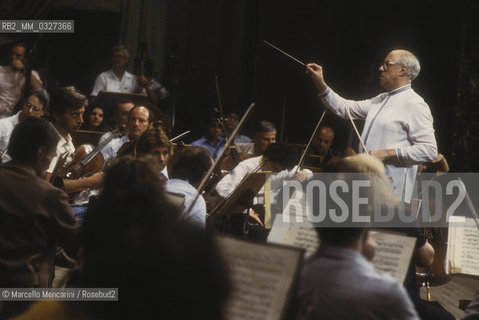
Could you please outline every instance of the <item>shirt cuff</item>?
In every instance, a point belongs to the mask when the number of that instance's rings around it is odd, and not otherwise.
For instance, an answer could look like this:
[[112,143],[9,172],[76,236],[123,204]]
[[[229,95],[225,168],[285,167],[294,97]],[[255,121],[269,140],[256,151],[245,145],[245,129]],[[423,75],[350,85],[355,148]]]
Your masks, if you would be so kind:
[[325,97],[327,95],[328,95],[331,90],[329,87],[323,92],[324,93],[318,94],[318,98],[321,99]]

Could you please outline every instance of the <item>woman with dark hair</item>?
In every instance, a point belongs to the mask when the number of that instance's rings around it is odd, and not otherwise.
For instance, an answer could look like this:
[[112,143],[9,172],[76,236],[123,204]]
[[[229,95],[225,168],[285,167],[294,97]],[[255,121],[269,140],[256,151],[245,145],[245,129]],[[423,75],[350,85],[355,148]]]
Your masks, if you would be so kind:
[[84,123],[82,127],[81,126],[81,130],[96,131],[103,131],[104,110],[102,106],[95,105],[92,105],[88,106],[85,112],[83,117],[84,119]]

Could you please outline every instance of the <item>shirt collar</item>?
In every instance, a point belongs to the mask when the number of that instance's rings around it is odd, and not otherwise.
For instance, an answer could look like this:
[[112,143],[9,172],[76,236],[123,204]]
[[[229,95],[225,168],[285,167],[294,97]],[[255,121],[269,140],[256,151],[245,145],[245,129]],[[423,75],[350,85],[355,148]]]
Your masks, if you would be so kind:
[[402,92],[406,90],[411,89],[411,84],[408,84],[406,85],[393,90],[390,93],[389,91],[389,95],[394,95],[398,93]]

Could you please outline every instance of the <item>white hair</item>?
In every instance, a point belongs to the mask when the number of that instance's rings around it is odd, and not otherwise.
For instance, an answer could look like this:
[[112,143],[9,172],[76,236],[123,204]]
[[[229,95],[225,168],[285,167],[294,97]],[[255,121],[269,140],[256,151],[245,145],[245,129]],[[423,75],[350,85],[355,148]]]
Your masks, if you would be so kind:
[[397,62],[402,65],[406,66],[407,67],[407,71],[406,75],[409,80],[410,81],[414,80],[418,75],[420,71],[420,65],[419,61],[414,54],[413,54],[409,52],[405,52],[401,54],[400,55]]

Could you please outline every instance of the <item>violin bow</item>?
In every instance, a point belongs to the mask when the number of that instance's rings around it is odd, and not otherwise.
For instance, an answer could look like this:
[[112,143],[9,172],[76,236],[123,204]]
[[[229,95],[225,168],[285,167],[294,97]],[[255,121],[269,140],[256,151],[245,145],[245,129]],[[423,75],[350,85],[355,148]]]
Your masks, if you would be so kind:
[[297,166],[296,167],[295,173],[297,173],[301,168],[304,161],[304,159],[309,149],[313,139],[317,133],[319,129],[321,123],[326,113],[326,109],[322,114],[310,138],[308,143],[303,151],[303,152]]
[[219,76],[215,75],[215,82],[217,97],[218,101],[218,105],[220,116],[219,121],[220,119],[220,124],[222,128],[225,139],[228,139],[228,134],[227,129],[224,124],[224,115],[223,111],[221,95],[219,85],[218,77]]
[[0,162],[1,164],[4,157],[8,151],[8,145],[2,152],[0,155]]
[[191,131],[186,131],[178,135],[171,139],[170,140],[171,143],[175,142],[190,134]]
[[249,106],[230,136],[227,140],[224,147],[219,156],[215,160],[213,164],[208,171],[202,180],[198,188],[198,192],[196,196],[188,208],[181,216],[187,216],[192,209],[197,200],[204,190],[212,174],[216,168],[221,162],[225,152],[233,142],[236,135],[242,127],[253,111],[256,103],[252,102]]
[[355,124],[350,113],[349,109],[346,109],[348,116],[349,119],[352,125],[357,136],[358,137],[362,147],[365,152],[365,153],[369,153],[362,138],[361,137]]
[[281,144],[283,142],[284,132],[285,115],[286,113],[286,98],[283,98],[283,107],[282,111],[281,126],[280,140]]

